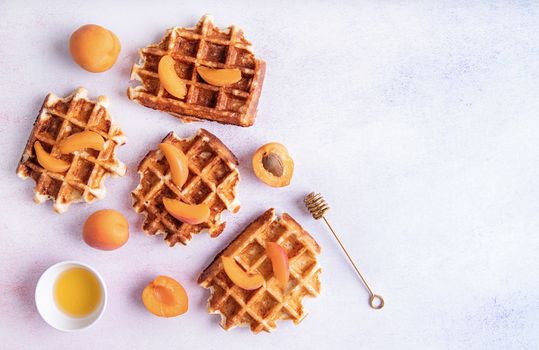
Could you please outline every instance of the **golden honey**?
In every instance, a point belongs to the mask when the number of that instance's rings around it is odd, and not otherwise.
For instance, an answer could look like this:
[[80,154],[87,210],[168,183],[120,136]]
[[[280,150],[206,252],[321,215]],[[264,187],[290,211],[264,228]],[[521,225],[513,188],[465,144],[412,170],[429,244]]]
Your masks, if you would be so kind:
[[100,284],[96,276],[90,271],[84,268],[74,267],[62,272],[57,279],[54,286],[54,297],[57,305],[61,311],[70,316],[75,317],[83,317],[92,313],[99,305],[101,301],[102,295]]

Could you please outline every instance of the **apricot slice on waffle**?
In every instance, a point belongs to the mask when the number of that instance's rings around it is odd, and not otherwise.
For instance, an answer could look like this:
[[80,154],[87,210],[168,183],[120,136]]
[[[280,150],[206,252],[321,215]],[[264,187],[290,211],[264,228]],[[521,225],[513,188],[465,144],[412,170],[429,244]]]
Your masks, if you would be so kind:
[[164,197],[163,202],[165,208],[172,216],[181,221],[188,224],[195,225],[207,221],[210,215],[210,210],[209,206],[205,203],[197,204],[187,204],[177,200]]
[[241,80],[242,76],[240,70],[236,68],[222,69],[215,69],[203,66],[198,66],[197,71],[202,78],[208,83],[215,86],[219,86],[219,87],[228,85],[233,84]]
[[71,135],[60,142],[58,146],[62,154],[67,154],[72,152],[82,150],[88,148],[100,151],[104,149],[104,144],[105,142],[103,137],[97,133],[92,131],[87,130]]
[[34,142],[34,147],[38,163],[44,168],[49,171],[58,173],[62,173],[68,170],[71,165],[64,160],[55,158],[45,151],[43,147],[39,141]]
[[264,278],[260,273],[250,274],[245,271],[237,264],[233,258],[229,257],[222,256],[221,258],[222,260],[224,271],[234,284],[243,289],[250,290],[258,289],[265,284]]
[[188,165],[188,159],[181,149],[172,145],[168,143],[160,143],[159,148],[164,155],[168,163],[170,168],[172,181],[181,189],[185,183],[188,177],[189,172]]
[[274,242],[268,242],[266,245],[266,255],[270,258],[274,275],[280,284],[283,289],[287,286],[290,274],[288,257],[285,249],[278,244]]
[[187,88],[185,83],[179,78],[175,70],[175,62],[173,58],[169,55],[165,55],[160,59],[158,67],[158,74],[159,80],[165,90],[173,96],[183,100],[187,92]]

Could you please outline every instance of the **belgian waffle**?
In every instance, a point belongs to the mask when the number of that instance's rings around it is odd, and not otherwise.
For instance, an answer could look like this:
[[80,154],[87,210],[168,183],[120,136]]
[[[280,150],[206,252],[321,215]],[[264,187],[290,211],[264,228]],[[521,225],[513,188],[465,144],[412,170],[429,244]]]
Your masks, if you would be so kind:
[[[253,222],[227,246],[199,276],[198,283],[205,288],[210,289],[211,294],[208,303],[208,313],[221,315],[221,326],[226,330],[239,326],[249,326],[254,333],[265,331],[269,332],[276,329],[276,320],[291,319],[297,324],[306,316],[302,303],[303,296],[317,297],[321,291],[319,277],[321,270],[317,263],[317,256],[320,252],[320,247],[311,235],[306,231],[291,217],[285,213],[280,218],[276,218],[274,209],[270,209]],[[240,266],[249,273],[257,271],[263,275],[266,281],[265,285],[256,290],[245,290],[237,286],[228,278],[221,261],[220,256],[233,257]],[[276,242],[285,249],[289,258],[290,278],[287,288],[283,291],[273,274],[271,262],[265,253],[266,242]]]
[[[40,204],[51,198],[54,210],[59,213],[66,211],[71,203],[80,201],[91,202],[96,199],[103,199],[106,194],[104,179],[108,176],[123,176],[126,172],[126,166],[116,158],[116,147],[125,143],[126,138],[120,128],[112,123],[111,117],[107,109],[108,101],[106,97],[102,96],[98,97],[97,102],[87,99],[87,90],[83,88],[77,88],[71,95],[61,98],[51,93],[47,95],[35,122],[31,133],[17,168],[17,175],[22,179],[31,178],[37,183],[34,190],[34,201]],[[89,130],[99,133],[105,140],[104,149],[100,151],[89,149],[62,155],[58,148],[58,142],[71,135],[85,130]],[[34,146],[35,141],[40,141],[46,151],[57,158],[62,159],[70,163],[69,169],[64,173],[57,173],[46,170],[38,162],[35,155]]]
[[[150,108],[166,112],[185,121],[204,119],[242,126],[251,126],[254,122],[265,73],[265,62],[255,57],[249,41],[245,39],[243,30],[234,25],[223,31],[215,27],[211,16],[205,14],[194,28],[175,27],[168,30],[160,43],[150,45],[140,50],[141,61],[132,68],[131,80],[138,80],[142,84],[128,89],[127,94],[131,100]],[[161,86],[158,76],[158,63],[163,55],[171,55],[176,62],[176,73],[188,86],[187,96],[181,100],[171,95]],[[241,71],[242,79],[236,83],[222,88],[208,84],[197,74],[197,67],[201,65],[212,68],[236,68]]]
[[[169,143],[181,149],[188,157],[189,175],[187,181],[181,189],[172,182],[168,162],[159,149],[150,151],[139,164],[138,171],[141,177],[139,185],[132,193],[134,211],[144,214],[143,231],[150,235],[163,234],[168,245],[173,246],[178,242],[185,245],[190,241],[193,235],[207,229],[212,237],[216,237],[224,230],[226,223],[221,221],[221,213],[226,209],[235,213],[241,208],[237,196],[237,188],[240,178],[237,159],[231,151],[214,135],[203,129],[199,129],[198,133],[191,138],[183,139],[176,136],[174,132],[170,132],[161,142]],[[206,222],[196,225],[184,223],[171,216],[166,210],[162,202],[163,197],[175,198],[189,204],[208,203],[211,212],[210,217]]]

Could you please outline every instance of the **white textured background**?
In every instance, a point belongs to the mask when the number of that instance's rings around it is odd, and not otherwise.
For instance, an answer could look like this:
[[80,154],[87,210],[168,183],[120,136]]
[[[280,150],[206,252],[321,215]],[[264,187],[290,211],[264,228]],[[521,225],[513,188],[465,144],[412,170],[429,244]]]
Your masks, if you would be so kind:
[[[61,349],[65,348],[104,349],[295,349],[539,349],[539,8],[534,1],[380,1],[226,2],[176,1],[116,2],[100,1],[0,1],[0,147],[2,151],[0,220],[0,349]],[[234,23],[244,28],[258,55],[269,63],[256,125],[247,129],[210,123],[183,125],[173,118],[130,102],[125,95],[131,65],[137,58],[137,49],[157,40],[169,26],[194,25],[203,13],[212,13],[221,27]],[[282,321],[276,333],[253,336],[246,328],[225,332],[218,326],[218,317],[205,314],[206,291],[194,284],[200,270],[242,227],[270,206],[288,212],[310,230],[322,246],[323,295],[306,303],[311,314],[297,327]],[[226,231],[216,240],[199,234],[188,247],[168,248],[160,238],[142,235],[139,220],[130,207],[130,192],[138,183],[134,169],[141,157],[171,129],[186,137],[203,126],[226,142],[241,160],[241,211],[229,221]],[[100,93],[110,97],[112,114],[129,138],[118,154],[130,169],[126,178],[108,180],[108,198],[91,205],[74,205],[63,215],[54,214],[49,204],[38,206],[31,201],[33,182],[20,180],[13,173],[40,105],[48,91],[63,96],[81,84],[95,97]],[[66,259],[77,259],[95,266],[108,282],[110,303],[103,320],[85,332],[66,334],[52,329],[39,318],[33,302],[34,287],[40,273],[51,264]],[[87,73],[71,62],[66,47],[70,32],[85,23],[98,23],[116,32],[123,45],[116,67],[103,74]],[[311,189],[323,192],[332,206],[329,217],[377,291],[385,297],[387,305],[382,311],[370,310],[366,293],[322,223],[311,219],[301,205],[302,196]],[[127,245],[115,252],[97,252],[84,244],[79,233],[86,216],[100,208],[118,208],[130,219],[131,237]],[[183,283],[190,296],[190,311],[178,319],[159,319],[146,312],[139,299],[143,286],[157,274],[169,274]],[[297,164],[292,186],[274,190],[261,184],[251,172],[250,156],[259,145],[273,140],[285,143]]]

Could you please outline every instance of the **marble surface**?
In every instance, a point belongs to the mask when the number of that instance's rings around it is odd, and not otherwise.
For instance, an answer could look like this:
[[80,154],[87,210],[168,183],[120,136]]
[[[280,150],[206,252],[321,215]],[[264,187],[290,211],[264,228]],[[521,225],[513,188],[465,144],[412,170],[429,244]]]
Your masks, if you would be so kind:
[[[539,7],[531,1],[300,1],[250,2],[154,1],[149,11],[148,2],[66,1],[0,1],[0,104],[1,192],[0,213],[0,347],[4,349],[170,349],[296,349],[539,349],[539,136]],[[245,129],[208,123],[183,125],[167,115],[134,104],[126,98],[130,67],[137,58],[137,49],[160,38],[166,28],[176,25],[193,25],[203,13],[212,13],[219,25],[237,24],[244,28],[258,55],[266,60],[269,67],[255,126]],[[225,332],[218,326],[218,316],[208,316],[204,307],[209,293],[194,282],[204,265],[245,225],[270,206],[290,213],[312,233],[322,246],[323,292],[319,298],[305,301],[310,315],[298,326],[282,321],[275,333],[253,336],[246,328]],[[241,161],[240,213],[226,216],[228,227],[217,240],[199,234],[188,247],[167,248],[161,238],[142,235],[138,216],[130,209],[130,192],[139,180],[134,170],[141,157],[171,129],[186,137],[202,126],[215,133],[233,150]],[[102,93],[111,99],[111,113],[129,139],[118,155],[130,167],[125,178],[107,180],[108,197],[92,205],[74,205],[63,215],[54,214],[49,204],[38,206],[31,201],[33,182],[20,180],[13,173],[42,100],[49,91],[63,96],[82,84],[94,97]],[[61,333],[46,325],[36,312],[33,295],[37,278],[50,264],[67,259],[76,259],[97,267],[109,285],[109,306],[103,318],[92,328],[80,333]],[[72,62],[65,47],[71,32],[84,23],[100,23],[117,33],[123,45],[116,67],[103,74],[86,73]],[[105,207],[121,210],[132,225],[128,244],[115,252],[102,252],[91,249],[81,241],[81,224],[91,212]],[[367,304],[367,295],[337,245],[321,223],[311,219],[300,203],[304,194],[312,189],[324,193],[332,208],[329,217],[377,292],[387,299],[383,311],[372,311]],[[139,301],[142,287],[157,274],[173,275],[188,289],[191,309],[184,317],[160,320],[147,312]],[[285,143],[297,164],[292,186],[278,190],[264,186],[255,178],[249,165],[252,152],[261,144],[273,140]]]

